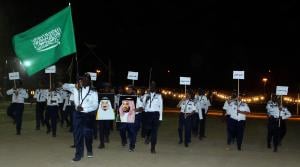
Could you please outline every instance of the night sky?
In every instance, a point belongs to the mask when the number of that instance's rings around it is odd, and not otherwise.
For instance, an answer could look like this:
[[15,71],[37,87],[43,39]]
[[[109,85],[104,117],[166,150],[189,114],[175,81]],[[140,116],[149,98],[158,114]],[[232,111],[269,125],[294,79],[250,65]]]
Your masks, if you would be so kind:
[[[80,71],[94,71],[99,68],[105,73],[99,78],[107,81],[107,69],[101,62],[107,65],[109,58],[112,64],[114,84],[131,83],[126,78],[127,70],[140,71],[140,77],[137,85],[147,85],[149,69],[153,67],[153,79],[158,82],[158,86],[169,87],[179,87],[179,76],[191,76],[193,87],[232,89],[236,86],[236,81],[232,81],[232,70],[246,70],[246,80],[241,82],[243,89],[250,91],[259,91],[263,89],[262,77],[266,75],[269,79],[267,86],[274,85],[289,85],[294,92],[300,87],[299,68],[299,61],[295,61],[299,53],[299,43],[296,24],[299,20],[296,16],[296,0],[274,1],[270,2],[256,1],[239,1],[233,2],[212,0],[178,1],[163,0],[151,1],[99,1],[99,5],[95,5],[95,1],[79,1],[72,1],[73,17],[77,43]],[[26,1],[8,0],[0,2],[0,53],[9,57],[14,57],[11,47],[11,41],[12,35],[22,32],[47,18],[65,7],[68,3],[62,0]],[[67,57],[58,63],[65,64],[70,63],[72,57]]]

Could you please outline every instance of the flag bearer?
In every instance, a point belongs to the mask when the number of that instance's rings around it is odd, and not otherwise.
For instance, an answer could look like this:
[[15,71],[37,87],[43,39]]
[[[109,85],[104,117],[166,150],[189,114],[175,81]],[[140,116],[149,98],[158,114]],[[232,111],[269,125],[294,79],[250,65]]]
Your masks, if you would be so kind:
[[95,113],[98,107],[98,95],[97,91],[91,88],[91,77],[87,72],[84,76],[79,79],[79,83],[75,85],[76,84],[64,84],[63,89],[67,90],[73,93],[74,97],[74,102],[76,110],[74,113],[74,117],[73,121],[74,125],[74,129],[73,129],[75,136],[75,146],[76,148],[75,157],[71,160],[76,161],[80,161],[84,154],[84,141],[87,149],[87,157],[92,159],[93,155],[92,145],[93,139],[93,130],[95,119]]

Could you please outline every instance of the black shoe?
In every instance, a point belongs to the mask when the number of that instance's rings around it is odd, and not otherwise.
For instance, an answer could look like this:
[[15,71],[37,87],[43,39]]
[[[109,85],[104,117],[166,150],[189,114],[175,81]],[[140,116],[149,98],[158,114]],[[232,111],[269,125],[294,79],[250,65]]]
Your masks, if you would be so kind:
[[88,152],[87,155],[88,158],[93,158],[94,157],[92,152]]
[[270,143],[269,145],[268,143],[267,148],[269,148],[270,150],[271,147]]
[[183,142],[181,139],[178,143],[178,144],[182,144]]
[[122,145],[123,147],[127,145],[127,143],[126,142],[122,142]]
[[98,147],[98,149],[102,149],[105,148],[104,144],[100,144]]
[[151,148],[151,152],[152,154],[156,154],[155,148]]
[[52,131],[50,129],[47,129],[46,133],[48,134]]
[[16,134],[17,135],[21,135],[21,132],[18,131]]
[[188,143],[185,143],[185,147],[188,147]]
[[129,148],[129,152],[134,152],[134,148]]
[[238,147],[238,151],[241,151],[241,147]]
[[105,137],[104,140],[105,143],[109,143],[109,138],[107,137]]
[[145,139],[145,144],[149,144],[150,143],[150,139],[148,138]]
[[36,127],[36,130],[40,130],[40,127]]
[[71,160],[75,162],[77,161],[80,161],[82,159],[79,157],[75,157]]
[[75,148],[75,145],[71,145],[70,148]]

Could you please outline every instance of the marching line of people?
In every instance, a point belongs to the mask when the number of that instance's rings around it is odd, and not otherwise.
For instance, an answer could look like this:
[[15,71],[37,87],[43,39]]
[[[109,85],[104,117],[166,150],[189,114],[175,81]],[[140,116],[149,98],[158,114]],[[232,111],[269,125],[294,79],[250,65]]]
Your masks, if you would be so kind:
[[[60,87],[56,89],[36,89],[34,96],[36,100],[36,130],[40,130],[41,126],[47,125],[47,134],[51,132],[53,137],[56,137],[57,121],[59,117],[61,126],[66,122],[70,132],[73,132],[75,152],[74,161],[80,161],[84,154],[84,142],[87,150],[87,157],[90,158],[94,156],[92,146],[94,137],[99,131],[99,149],[105,148],[104,143],[109,141],[112,120],[101,120],[97,119],[97,109],[101,106],[106,106],[115,108],[117,116],[127,115],[126,119],[132,119],[132,121],[124,122],[125,121],[116,122],[117,130],[119,130],[122,146],[126,146],[129,139],[129,152],[135,151],[137,137],[140,130],[142,138],[145,138],[144,144],[150,144],[150,153],[156,153],[156,148],[159,125],[163,115],[163,99],[161,94],[157,92],[155,81],[150,83],[149,90],[143,95],[137,95],[136,89],[129,85],[126,93],[120,91],[120,94],[114,95],[115,102],[111,103],[108,98],[101,98],[99,104],[98,92],[93,88],[90,76],[87,72],[84,76],[80,77],[78,83],[74,84],[60,84]],[[195,95],[193,91],[188,90],[185,98],[181,100],[177,106],[180,110],[178,120],[178,128],[179,144],[184,143],[184,147],[188,147],[191,142],[192,134],[200,140],[206,137],[205,133],[206,121],[206,115],[211,104],[204,91],[200,89]],[[233,93],[230,99],[226,100],[223,107],[226,119],[227,131],[227,145],[230,146],[236,141],[238,151],[242,150],[243,139],[246,122],[246,117],[250,112],[249,106],[240,100],[242,99],[235,93]],[[268,117],[267,147],[270,148],[273,143],[273,151],[277,152],[278,148],[286,133],[286,124],[285,120],[292,116],[286,107],[279,105],[278,99],[272,98],[266,105]],[[24,99],[28,98],[28,93],[21,86],[21,82],[18,82],[18,88],[13,88],[7,91],[7,95],[12,95],[12,102],[8,109],[8,115],[13,119],[16,124],[17,135],[21,135],[22,121],[22,117],[24,109]],[[121,96],[132,96],[137,97],[133,104],[119,103]]]

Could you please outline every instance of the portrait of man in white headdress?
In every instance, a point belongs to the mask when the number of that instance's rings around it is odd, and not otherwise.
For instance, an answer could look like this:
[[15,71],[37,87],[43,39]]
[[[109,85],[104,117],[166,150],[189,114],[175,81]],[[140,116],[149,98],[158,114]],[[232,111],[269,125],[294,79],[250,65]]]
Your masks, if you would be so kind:
[[96,120],[114,120],[115,118],[114,109],[112,107],[110,100],[107,98],[103,97],[100,101],[97,113]]

